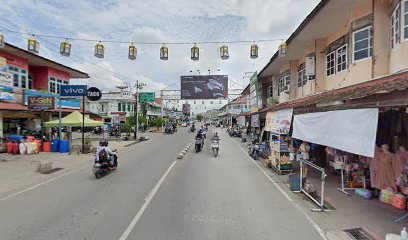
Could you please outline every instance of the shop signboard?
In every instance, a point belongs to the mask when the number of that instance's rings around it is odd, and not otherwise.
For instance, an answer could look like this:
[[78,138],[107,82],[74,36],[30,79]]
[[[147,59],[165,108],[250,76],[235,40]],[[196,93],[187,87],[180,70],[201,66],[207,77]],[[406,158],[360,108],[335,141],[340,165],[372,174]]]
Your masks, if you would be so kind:
[[8,65],[7,64],[7,59],[3,57],[0,57],[0,85],[9,86],[13,86],[13,76],[11,73],[7,72]]
[[268,112],[266,116],[265,127],[265,131],[270,131],[276,133],[284,134],[289,133],[290,128],[292,120],[293,110],[292,108],[288,109],[283,109],[278,111],[272,112]]
[[237,124],[244,127],[245,125],[245,116],[241,116],[237,117]]
[[111,117],[111,123],[114,125],[119,125],[120,123],[120,118],[119,114],[112,114]]
[[98,88],[94,87],[90,87],[86,92],[86,97],[87,95],[88,100],[93,101],[97,101],[101,99],[102,95],[102,93]]
[[181,76],[181,99],[226,99],[228,96],[228,75],[199,75],[195,76]]
[[257,72],[256,72],[251,76],[250,81],[250,106],[251,112],[257,112],[258,110],[258,97],[259,93],[258,84]]
[[253,114],[255,115],[251,115],[251,126],[254,127],[260,127],[260,123],[259,114]]
[[[55,97],[56,99],[56,105],[60,106],[59,105],[59,100],[60,102],[58,95],[55,94],[38,92],[33,90],[24,90],[24,105],[28,105],[28,97],[32,96],[33,97],[37,96],[38,97]],[[78,109],[80,109],[80,100],[78,99],[61,99],[61,108]]]
[[229,110],[229,113],[233,115],[237,115],[242,113],[242,112],[240,108],[236,108],[238,109],[233,109]]
[[31,110],[36,110],[38,111],[55,109],[55,97],[46,97],[30,96],[32,97],[28,97],[28,109]]
[[61,85],[61,94],[60,92],[61,97],[69,97],[82,96],[86,93],[87,89],[87,85]]
[[15,99],[13,91],[13,88],[8,86],[4,86],[0,85],[0,100],[13,101]]
[[191,111],[190,106],[189,104],[188,104],[183,104],[182,111],[184,115],[190,115],[190,109]]
[[140,102],[142,103],[155,102],[155,92],[141,92],[140,95]]

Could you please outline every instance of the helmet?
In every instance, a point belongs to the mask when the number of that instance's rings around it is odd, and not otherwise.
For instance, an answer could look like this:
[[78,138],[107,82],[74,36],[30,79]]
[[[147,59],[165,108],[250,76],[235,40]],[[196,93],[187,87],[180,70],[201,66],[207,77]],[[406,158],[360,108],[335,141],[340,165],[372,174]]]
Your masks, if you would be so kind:
[[218,133],[216,132],[215,131],[214,136],[218,136]]
[[108,141],[105,139],[103,139],[99,141],[99,146],[103,147],[107,147],[108,145]]

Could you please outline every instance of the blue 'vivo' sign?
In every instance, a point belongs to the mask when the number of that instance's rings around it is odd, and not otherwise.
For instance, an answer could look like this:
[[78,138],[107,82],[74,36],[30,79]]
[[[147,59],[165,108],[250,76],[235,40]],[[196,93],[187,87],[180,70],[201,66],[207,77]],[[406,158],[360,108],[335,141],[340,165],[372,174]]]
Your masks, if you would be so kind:
[[61,97],[68,96],[82,96],[86,93],[87,89],[87,85],[61,85],[61,89],[60,94]]

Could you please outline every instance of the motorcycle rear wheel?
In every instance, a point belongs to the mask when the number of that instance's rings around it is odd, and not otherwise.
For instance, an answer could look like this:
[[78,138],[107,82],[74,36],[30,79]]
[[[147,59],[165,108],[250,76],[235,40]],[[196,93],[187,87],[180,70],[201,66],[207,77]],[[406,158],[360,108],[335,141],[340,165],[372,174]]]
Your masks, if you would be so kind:
[[95,178],[98,179],[102,177],[101,173],[98,171],[96,172],[95,173]]
[[213,150],[214,157],[216,158],[218,154],[218,150]]

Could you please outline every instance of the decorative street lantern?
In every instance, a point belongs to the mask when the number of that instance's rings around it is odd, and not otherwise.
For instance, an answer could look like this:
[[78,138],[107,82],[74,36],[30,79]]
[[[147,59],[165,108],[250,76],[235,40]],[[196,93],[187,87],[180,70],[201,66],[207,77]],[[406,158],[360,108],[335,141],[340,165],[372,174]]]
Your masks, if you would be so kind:
[[71,52],[71,45],[68,40],[68,39],[65,41],[61,42],[60,47],[60,54],[64,56],[69,57]]
[[5,45],[4,36],[0,31],[0,48],[4,48]]
[[195,46],[197,45],[195,43],[194,45],[191,49],[191,59],[194,61],[198,61],[199,59],[199,47]]
[[38,41],[36,40],[34,34],[32,38],[28,40],[28,51],[34,53],[34,54],[38,54],[39,52],[39,47],[40,45]]
[[258,48],[257,43],[256,45],[255,43],[251,45],[250,52],[250,58],[254,59],[258,58]]
[[279,47],[279,57],[285,57],[287,53],[287,46],[286,42],[282,42]]
[[98,41],[100,42],[96,44],[95,47],[94,56],[98,58],[104,58],[104,47],[101,41]]
[[163,60],[168,60],[168,47],[166,47],[163,43],[163,45],[160,49],[160,59]]
[[129,47],[128,56],[128,58],[131,60],[135,60],[137,55],[137,48],[135,47],[133,41]]
[[229,58],[228,46],[226,45],[224,45],[220,47],[220,56],[222,60],[225,60]]

